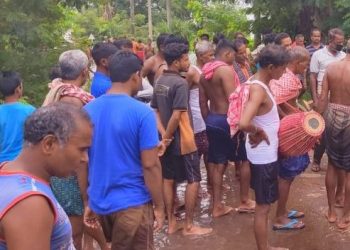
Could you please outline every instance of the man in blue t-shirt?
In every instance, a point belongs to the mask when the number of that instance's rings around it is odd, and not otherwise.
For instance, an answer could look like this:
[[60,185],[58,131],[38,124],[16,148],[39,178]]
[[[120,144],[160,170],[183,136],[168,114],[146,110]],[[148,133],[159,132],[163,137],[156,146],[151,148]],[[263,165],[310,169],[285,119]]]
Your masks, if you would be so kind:
[[108,59],[111,55],[115,54],[118,50],[116,46],[111,43],[102,43],[102,42],[95,45],[92,50],[92,56],[97,67],[92,80],[91,87],[91,94],[96,98],[106,93],[111,87],[112,83],[108,74]]
[[[112,249],[153,249],[153,211],[158,229],[162,227],[164,220],[164,206],[162,194],[162,180],[161,167],[158,156],[158,144],[159,144],[155,114],[148,106],[132,98],[140,88],[141,82],[140,72],[142,68],[142,62],[132,52],[120,51],[110,57],[108,61],[112,86],[108,93],[94,100],[84,107],[90,116],[94,126],[93,141],[89,153],[89,185],[88,189],[89,203],[91,210],[102,217],[102,225],[107,236],[112,242]],[[92,214],[86,213],[86,222],[93,218]]]
[[23,139],[23,131],[24,123],[26,119],[35,109],[33,106],[20,103],[18,101],[22,95],[23,89],[22,81],[18,73],[10,71],[5,72],[0,72],[0,92],[4,98],[4,104],[0,105],[0,163],[3,162],[10,161],[15,159],[22,149]]

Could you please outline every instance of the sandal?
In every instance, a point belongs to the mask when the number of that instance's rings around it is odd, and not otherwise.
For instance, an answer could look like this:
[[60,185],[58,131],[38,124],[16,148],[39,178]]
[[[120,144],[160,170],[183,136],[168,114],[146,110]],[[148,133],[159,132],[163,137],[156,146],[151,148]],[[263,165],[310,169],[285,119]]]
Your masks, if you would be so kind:
[[273,226],[273,230],[277,231],[278,230],[299,230],[304,228],[305,226],[306,225],[302,222],[296,219],[292,219],[291,221],[283,225],[275,225]]
[[302,212],[300,212],[296,210],[290,210],[288,213],[287,217],[290,219],[295,219],[302,218],[306,215]]

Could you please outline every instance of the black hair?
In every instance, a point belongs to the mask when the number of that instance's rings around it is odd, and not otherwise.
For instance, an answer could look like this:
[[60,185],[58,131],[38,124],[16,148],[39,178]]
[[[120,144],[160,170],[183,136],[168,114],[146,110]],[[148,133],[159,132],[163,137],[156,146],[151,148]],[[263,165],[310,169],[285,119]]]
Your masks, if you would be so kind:
[[203,40],[207,40],[208,42],[210,38],[209,34],[203,33],[205,34],[200,35],[200,39]]
[[173,35],[175,34],[171,34],[165,39],[164,44],[164,46],[166,46],[171,43],[174,43],[183,44],[187,46],[189,46],[189,43],[187,39],[181,36]]
[[49,73],[49,79],[52,81],[57,78],[61,78],[61,70],[59,65],[56,65],[52,67]]
[[290,58],[290,56],[287,50],[283,47],[279,45],[268,45],[263,48],[258,56],[257,61],[259,64],[261,68],[265,68],[270,65],[272,65],[276,67],[285,65],[289,62]]
[[78,119],[84,120],[92,124],[89,116],[84,109],[78,107],[69,103],[61,102],[55,102],[43,107],[38,109],[29,116],[26,120],[24,126],[24,147],[38,144],[42,141],[45,136],[49,135],[53,135],[56,137],[60,144],[64,144],[68,142],[70,136],[76,132]]
[[133,48],[133,45],[131,40],[127,39],[117,39],[119,40],[115,40],[113,43],[117,48],[117,49],[121,50],[126,48],[131,49]]
[[233,48],[235,52],[238,52],[239,48],[243,45],[247,45],[243,39],[239,38],[237,40],[236,38],[233,42]]
[[127,51],[119,51],[111,56],[108,61],[110,77],[112,82],[121,82],[123,83],[129,80],[132,75],[138,71],[141,71],[142,67],[142,62],[134,53]]
[[217,45],[216,47],[215,54],[216,56],[220,54],[222,51],[227,50],[233,50],[234,52],[234,47],[233,42],[230,41],[226,39],[221,39]]
[[188,46],[182,43],[171,43],[167,45],[166,46],[164,50],[164,56],[165,60],[169,66],[176,60],[179,60],[183,55],[188,53],[189,51]]
[[266,45],[274,43],[274,42],[276,35],[275,33],[267,33],[269,34],[265,34],[263,37],[263,41],[264,45]]
[[96,44],[95,45],[93,48],[91,53],[93,58],[96,65],[100,65],[100,61],[103,59],[108,59],[111,55],[115,54],[118,50],[118,49],[114,44],[110,43],[105,43],[101,42]]
[[315,27],[316,28],[312,28],[310,34],[311,37],[315,31],[320,32],[321,35],[321,30],[319,28]]
[[275,41],[274,39],[275,44],[280,45],[282,44],[282,40],[288,38],[290,38],[290,35],[286,33],[278,33],[275,37]]
[[220,40],[225,39],[225,35],[221,33],[216,33],[213,38],[213,43],[217,45],[218,44]]
[[17,87],[19,87],[22,81],[21,77],[20,77],[19,73],[12,71],[2,71],[4,72],[0,72],[0,92],[5,98],[14,94]]
[[157,38],[156,42],[157,46],[158,49],[160,50],[162,46],[163,46],[166,39],[169,35],[168,33],[161,33]]

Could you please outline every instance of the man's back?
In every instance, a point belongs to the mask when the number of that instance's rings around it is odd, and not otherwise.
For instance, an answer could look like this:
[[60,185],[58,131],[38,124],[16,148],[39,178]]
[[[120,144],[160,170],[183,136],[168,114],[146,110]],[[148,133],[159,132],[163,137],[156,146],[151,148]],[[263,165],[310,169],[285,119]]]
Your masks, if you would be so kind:
[[[153,100],[152,98],[151,106],[159,111],[161,120],[164,127],[167,127],[170,119],[174,110],[180,110],[187,111],[188,107],[188,85],[185,79],[182,78],[179,73],[169,71],[165,71],[159,78],[155,86]],[[180,154],[180,138],[179,129],[177,128],[174,134],[174,138],[173,142],[170,146],[170,150],[176,154]]]
[[14,159],[18,155],[22,148],[23,140],[23,133],[24,123],[26,119],[35,109],[32,105],[27,105],[17,102],[13,103],[4,104],[0,105],[0,163],[5,161],[9,161]]
[[107,94],[86,105],[85,108],[89,114],[94,125],[93,143],[89,151],[89,195],[91,208],[96,212],[100,214],[107,214],[125,209],[129,207],[141,205],[151,200],[150,195],[145,185],[141,160],[141,151],[156,147],[158,143],[158,139],[155,116],[151,109],[146,105],[124,94]]
[[333,63],[328,66],[327,71],[328,88],[330,92],[330,102],[338,104],[346,105],[350,106],[350,61],[344,60],[342,61]]
[[214,113],[221,114],[226,114],[228,109],[228,105],[229,105],[228,101],[229,95],[235,90],[234,74],[232,66],[221,66],[215,70],[212,80],[202,80],[201,83],[207,97],[210,102],[210,111]]

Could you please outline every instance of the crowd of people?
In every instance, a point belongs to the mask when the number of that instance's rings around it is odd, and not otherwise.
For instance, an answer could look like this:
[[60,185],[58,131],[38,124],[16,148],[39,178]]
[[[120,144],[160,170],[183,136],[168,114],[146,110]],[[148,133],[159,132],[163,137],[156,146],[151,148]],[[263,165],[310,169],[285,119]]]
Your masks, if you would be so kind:
[[[196,41],[193,52],[189,51],[189,43],[185,38],[172,34],[160,34],[157,39],[157,53],[149,43],[148,50],[127,39],[96,43],[88,55],[80,50],[68,50],[61,54],[50,74],[51,81],[41,108],[19,102],[23,94],[23,81],[18,73],[12,71],[0,72],[0,91],[5,101],[0,106],[0,190],[0,249],[94,249],[94,239],[102,250],[154,249],[154,233],[162,229],[167,220],[166,233],[171,234],[181,231],[184,236],[194,235],[204,236],[212,234],[213,229],[195,223],[195,211],[201,191],[201,161],[207,172],[207,183],[212,202],[210,214],[214,218],[228,216],[235,209],[223,202],[223,180],[228,164],[234,164],[240,185],[240,202],[235,210],[240,213],[254,214],[254,231],[258,250],[287,249],[268,245],[268,218],[271,205],[277,201],[277,209],[273,224],[273,230],[303,230],[305,212],[288,209],[287,204],[293,181],[310,165],[309,153],[286,157],[278,154],[280,120],[303,109],[299,98],[309,86],[313,101],[313,108],[325,118],[326,130],[314,152],[312,170],[318,173],[322,156],[326,150],[328,157],[326,184],[329,209],[325,216],[330,223],[335,223],[339,229],[350,227],[350,83],[350,42],[344,47],[345,35],[339,28],[329,29],[327,46],[321,43],[321,31],[315,27],[310,33],[311,43],[305,47],[304,35],[298,34],[293,41],[288,33],[265,34],[261,45],[251,52],[248,47],[248,41],[240,31],[236,33],[233,41],[218,33],[211,43],[209,35],[204,34]],[[174,214],[181,205],[177,196],[177,184],[187,182],[184,200],[185,220],[181,223]],[[91,76],[89,55],[96,66],[89,91],[83,88]],[[344,207],[343,217],[338,219],[334,207]],[[250,197],[250,188],[254,189],[255,197]]]

